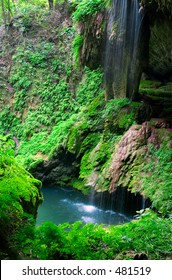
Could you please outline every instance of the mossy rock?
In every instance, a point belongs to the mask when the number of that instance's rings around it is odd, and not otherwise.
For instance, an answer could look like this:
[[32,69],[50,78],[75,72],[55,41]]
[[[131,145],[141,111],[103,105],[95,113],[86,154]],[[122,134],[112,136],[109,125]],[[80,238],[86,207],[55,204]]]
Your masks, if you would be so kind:
[[165,83],[160,82],[155,80],[156,81],[150,80],[145,80],[141,81],[139,90],[141,98],[147,105],[147,106],[151,106],[151,117],[164,117],[171,120],[172,118],[172,84],[171,82]]
[[[115,145],[119,140],[119,136],[105,132],[107,133],[97,134],[97,140],[95,135],[93,133],[92,138],[92,145],[88,146],[81,160],[79,178],[82,179],[86,187],[91,187],[89,188],[94,189],[97,191],[105,191],[109,189],[109,168],[110,158]],[[88,144],[88,140],[91,140],[88,134],[88,138],[86,142]]]
[[82,143],[82,142],[84,139],[88,134],[90,130],[90,125],[88,123],[84,122],[77,122],[71,129],[71,131],[69,136],[67,145],[68,149],[69,152],[74,153],[78,156],[79,156]]
[[172,49],[171,35],[172,25],[172,20],[168,20],[167,18],[163,17],[157,16],[156,20],[150,28],[151,28],[151,33],[149,45],[149,64],[147,72],[150,77],[153,77],[158,79],[162,81],[170,81],[172,73],[171,48]]
[[[114,103],[114,109],[113,106],[109,112],[110,113],[105,113],[106,115],[105,125],[105,129],[118,134],[121,135],[129,129],[132,124],[136,123],[141,123],[148,119],[148,109],[146,108],[144,104],[137,102],[131,102],[128,100],[123,104],[122,102],[120,106],[116,108],[115,104],[116,100],[113,101],[109,101]],[[123,103],[125,100],[126,99],[122,99],[124,100]]]
[[101,92],[99,95],[95,97],[89,105],[79,114],[78,119],[75,124],[71,127],[68,139],[67,146],[69,152],[74,153],[78,156],[81,154],[83,154],[87,147],[95,142],[97,138],[97,131],[102,132],[104,128],[104,121],[102,117],[101,116],[102,110],[104,109],[105,103]]
[[172,82],[164,83],[161,82],[156,80],[141,80],[139,88],[139,92],[144,94],[145,93],[149,95],[150,96],[156,96],[160,98],[161,97],[172,99]]

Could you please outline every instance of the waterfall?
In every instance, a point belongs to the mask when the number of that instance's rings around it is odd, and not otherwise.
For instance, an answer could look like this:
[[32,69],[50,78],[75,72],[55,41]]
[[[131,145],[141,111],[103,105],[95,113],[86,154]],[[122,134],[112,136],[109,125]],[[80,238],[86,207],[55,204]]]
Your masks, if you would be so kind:
[[111,0],[111,6],[107,13],[106,41],[105,48],[105,56],[104,67],[105,77],[106,99],[119,98],[127,97],[134,100],[134,95],[136,90],[139,77],[140,73],[138,52],[139,46],[139,40],[142,18],[143,20],[143,10],[140,6],[140,11],[138,0]]

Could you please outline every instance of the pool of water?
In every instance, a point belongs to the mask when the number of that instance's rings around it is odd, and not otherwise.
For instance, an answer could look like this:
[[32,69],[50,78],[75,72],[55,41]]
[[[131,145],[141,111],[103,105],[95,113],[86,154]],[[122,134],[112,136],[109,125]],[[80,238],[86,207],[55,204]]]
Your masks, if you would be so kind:
[[53,187],[47,186],[49,187],[43,187],[42,190],[44,197],[44,202],[38,207],[37,225],[41,224],[45,221],[51,221],[57,224],[61,224],[66,222],[73,223],[80,220],[84,223],[93,223],[110,225],[111,224],[119,224],[127,222],[131,219],[123,214],[116,212],[111,209],[107,207],[103,209],[100,204],[96,205],[93,201],[92,197],[86,196],[76,189],[60,187]]

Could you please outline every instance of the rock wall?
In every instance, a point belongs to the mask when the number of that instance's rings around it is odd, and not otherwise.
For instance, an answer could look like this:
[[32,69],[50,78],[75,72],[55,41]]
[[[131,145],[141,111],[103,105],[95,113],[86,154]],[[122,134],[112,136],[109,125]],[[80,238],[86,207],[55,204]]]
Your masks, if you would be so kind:
[[94,69],[98,67],[102,64],[102,57],[103,41],[104,27],[103,29],[104,23],[105,13],[103,12],[99,12],[99,13],[87,21],[83,22],[79,24],[79,30],[80,34],[84,37],[82,48],[81,46],[79,61],[80,65],[85,66],[85,65],[89,67],[90,69]]
[[134,187],[135,191],[139,192],[142,184],[142,178],[144,175],[142,167],[143,167],[147,160],[146,155],[148,151],[148,146],[151,145],[156,148],[159,149],[162,144],[166,139],[169,144],[172,140],[172,130],[169,128],[171,124],[164,119],[153,119],[149,122],[145,122],[141,125],[133,125],[124,135],[116,147],[112,158],[110,170],[111,176],[111,182],[110,191],[112,192],[116,190],[120,186],[126,187],[131,189]]
[[[171,52],[172,46],[171,40],[172,34],[172,19],[171,14],[172,6],[171,1],[167,1],[163,0],[159,1],[155,0],[150,1],[142,0],[140,2],[140,11],[138,12],[144,13],[141,30],[141,34],[139,50],[139,54],[137,58],[138,70],[139,74],[137,78],[136,85],[134,91],[134,95],[131,99],[139,99],[137,94],[139,81],[143,72],[144,72],[149,79],[157,79],[166,82],[171,81],[172,77],[172,56]],[[80,57],[79,59],[80,65],[86,65],[93,69],[100,65],[104,65],[105,53],[105,35],[104,31],[107,23],[107,17],[105,12],[99,12],[96,16],[86,19],[84,23],[83,22],[79,24],[80,33],[84,36],[83,44],[80,50]],[[114,98],[113,94],[108,93],[109,98],[106,99]]]

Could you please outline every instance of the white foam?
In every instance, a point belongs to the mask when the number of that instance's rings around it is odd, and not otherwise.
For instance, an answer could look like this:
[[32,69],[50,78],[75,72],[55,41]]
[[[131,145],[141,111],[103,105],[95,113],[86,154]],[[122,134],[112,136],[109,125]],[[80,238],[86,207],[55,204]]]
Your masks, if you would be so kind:
[[92,205],[88,205],[80,203],[76,203],[75,205],[77,206],[78,210],[82,212],[82,211],[90,213],[94,212],[98,209],[96,207]]

